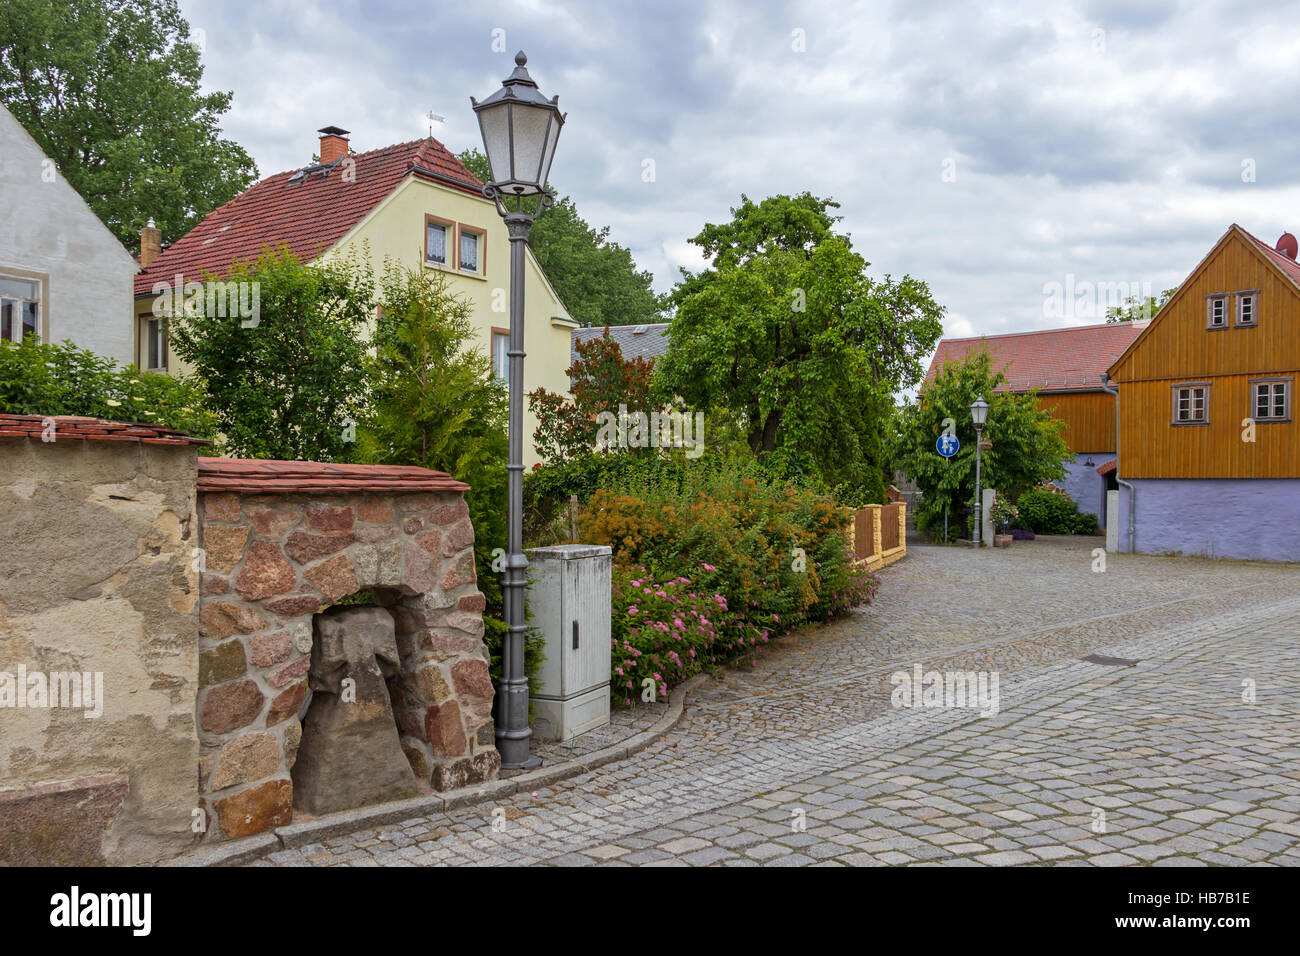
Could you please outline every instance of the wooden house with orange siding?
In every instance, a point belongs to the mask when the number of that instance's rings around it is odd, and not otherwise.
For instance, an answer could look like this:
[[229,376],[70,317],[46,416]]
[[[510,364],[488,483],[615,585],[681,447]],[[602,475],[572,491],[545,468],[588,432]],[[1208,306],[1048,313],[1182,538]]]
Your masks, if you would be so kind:
[[1025,392],[1036,390],[1038,403],[1066,424],[1065,438],[1070,454],[1066,461],[1065,489],[1084,511],[1092,513],[1105,523],[1106,490],[1115,488],[1116,428],[1115,397],[1104,389],[1105,374],[1118,357],[1138,338],[1149,322],[1141,321],[998,335],[940,340],[925,379],[930,382],[947,361],[960,361],[974,351],[988,349],[995,369],[1002,370],[1007,380],[996,388],[1000,391]]
[[1293,418],[1294,384],[1300,372],[1300,264],[1296,262],[1297,240],[1288,232],[1271,247],[1234,223],[1147,326],[1107,370],[1118,387],[1118,482],[1120,486],[1120,550],[1292,561],[1300,561],[1300,430]]

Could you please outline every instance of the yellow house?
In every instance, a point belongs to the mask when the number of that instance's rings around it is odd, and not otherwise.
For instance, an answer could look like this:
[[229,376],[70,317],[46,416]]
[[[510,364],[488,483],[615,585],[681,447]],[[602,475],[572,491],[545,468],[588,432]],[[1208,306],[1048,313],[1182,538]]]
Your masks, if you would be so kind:
[[[349,154],[348,131],[327,126],[320,131],[319,163],[266,178],[207,216],[202,222],[164,251],[158,230],[147,226],[141,233],[141,272],[135,278],[135,355],[138,368],[183,373],[186,368],[168,347],[166,314],[154,306],[208,275],[224,276],[233,262],[256,258],[264,249],[286,246],[302,261],[316,261],[352,251],[367,257],[379,275],[386,259],[448,274],[452,290],[471,302],[471,317],[481,345],[492,357],[497,374],[505,379],[509,310],[509,245],[507,232],[492,202],[481,194],[481,184],[451,152],[431,137],[358,154]],[[525,393],[539,387],[567,395],[571,331],[577,327],[529,250],[525,270]],[[526,411],[524,462],[527,467],[539,460],[532,441],[537,419]],[[239,317],[238,293],[232,290],[228,302],[223,295],[214,318]]]

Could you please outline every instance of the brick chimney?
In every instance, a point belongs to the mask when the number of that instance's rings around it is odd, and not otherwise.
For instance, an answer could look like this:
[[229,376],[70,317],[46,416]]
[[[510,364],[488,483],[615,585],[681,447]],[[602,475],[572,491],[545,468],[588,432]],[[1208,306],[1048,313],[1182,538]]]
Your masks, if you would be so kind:
[[319,155],[321,164],[330,164],[348,153],[349,143],[347,137],[350,131],[334,126],[327,126],[317,131],[321,134],[320,139]]
[[155,226],[154,220],[150,217],[146,226],[141,229],[140,236],[140,266],[147,268],[162,252],[161,230]]

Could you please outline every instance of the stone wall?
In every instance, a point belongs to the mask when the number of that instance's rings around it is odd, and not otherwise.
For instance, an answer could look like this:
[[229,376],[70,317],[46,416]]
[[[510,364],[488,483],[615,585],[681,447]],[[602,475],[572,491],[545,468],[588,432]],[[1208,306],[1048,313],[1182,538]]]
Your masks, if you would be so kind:
[[93,420],[2,415],[0,419],[0,864],[128,864],[170,857],[193,846],[199,750],[194,728],[194,705],[198,683],[198,577],[191,552],[197,547],[195,442],[166,430]]
[[463,495],[466,485],[425,469],[392,469],[203,459],[199,481],[202,548],[198,717],[201,802],[209,814],[209,832],[217,838],[246,836],[290,821],[293,811],[292,769],[301,737],[300,714],[307,699],[314,615],[360,590],[394,615],[402,669],[391,700],[403,750],[417,778],[432,789],[450,789],[495,777],[500,765],[491,720],[493,694],[482,627],[483,596],[476,586],[472,529]]

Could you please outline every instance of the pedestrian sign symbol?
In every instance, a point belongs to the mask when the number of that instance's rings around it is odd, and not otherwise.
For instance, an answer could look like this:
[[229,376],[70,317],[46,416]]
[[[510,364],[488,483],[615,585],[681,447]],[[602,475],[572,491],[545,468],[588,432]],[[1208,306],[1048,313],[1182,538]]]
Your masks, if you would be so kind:
[[940,455],[946,458],[950,458],[956,454],[960,447],[960,443],[958,439],[955,435],[945,433],[938,438],[936,445],[938,451]]

